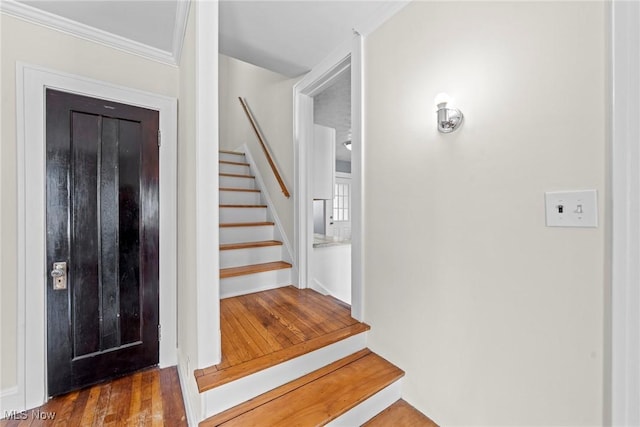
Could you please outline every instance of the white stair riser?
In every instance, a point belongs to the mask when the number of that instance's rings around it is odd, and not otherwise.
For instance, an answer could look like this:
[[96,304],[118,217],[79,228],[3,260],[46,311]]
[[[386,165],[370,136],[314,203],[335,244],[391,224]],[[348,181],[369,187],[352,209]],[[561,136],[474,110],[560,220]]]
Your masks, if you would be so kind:
[[220,243],[224,244],[229,243],[243,243],[255,241],[274,240],[274,225],[268,226],[237,227],[220,227]]
[[353,426],[360,426],[400,399],[402,395],[402,378],[396,381],[343,414],[332,421],[326,424],[326,426],[336,427]]
[[273,246],[241,249],[225,250],[220,250],[220,267],[223,268],[237,267],[241,266],[266,263],[270,262],[281,261],[283,256],[282,245]]
[[229,164],[225,163],[220,163],[219,166],[219,171],[222,173],[243,174],[246,175],[250,174],[250,168],[249,166]]
[[219,153],[219,160],[226,161],[239,162],[246,163],[246,158],[244,154],[240,155],[224,153]]
[[255,189],[255,179],[251,178],[238,177],[220,176],[219,179],[219,186],[225,188],[236,188],[251,189]]
[[277,288],[291,285],[291,268],[283,269],[221,279],[220,282],[220,298],[225,298]]
[[221,207],[219,210],[221,223],[230,223],[253,222],[265,222],[267,218],[267,208],[225,208]]
[[257,204],[261,204],[261,196],[259,192],[228,191],[220,191],[219,200],[221,204],[242,204],[246,205]]
[[367,333],[365,332],[345,339],[301,356],[232,382],[215,388],[204,393],[205,403],[205,418],[225,410],[318,369],[365,348]]

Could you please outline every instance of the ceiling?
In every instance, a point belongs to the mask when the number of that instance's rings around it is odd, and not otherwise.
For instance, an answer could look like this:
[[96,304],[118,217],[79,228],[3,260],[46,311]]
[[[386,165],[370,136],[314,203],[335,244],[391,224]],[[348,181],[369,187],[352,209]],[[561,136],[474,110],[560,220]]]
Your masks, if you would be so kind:
[[391,1],[320,1],[316,0],[276,1],[265,0],[257,1],[222,0],[219,4],[219,49],[221,53],[291,77],[298,76],[309,71],[341,44],[351,37],[355,28],[383,12]]
[[[311,69],[353,34],[353,29],[392,13],[402,1],[396,0],[341,0],[337,1],[305,0],[274,1],[270,0],[221,0],[219,4],[219,51],[227,55],[291,77],[299,76]],[[178,64],[190,2],[189,0],[2,0],[0,4],[3,11],[86,38],[169,63]]]

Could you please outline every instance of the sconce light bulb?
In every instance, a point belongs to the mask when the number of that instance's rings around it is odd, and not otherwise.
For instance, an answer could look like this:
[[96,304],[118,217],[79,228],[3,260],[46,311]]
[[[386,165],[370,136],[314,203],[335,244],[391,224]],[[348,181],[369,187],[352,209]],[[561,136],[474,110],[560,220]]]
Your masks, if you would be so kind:
[[441,104],[448,104],[452,103],[452,99],[448,94],[444,93],[440,93],[435,97],[434,101],[435,105],[439,108],[443,108],[445,106]]

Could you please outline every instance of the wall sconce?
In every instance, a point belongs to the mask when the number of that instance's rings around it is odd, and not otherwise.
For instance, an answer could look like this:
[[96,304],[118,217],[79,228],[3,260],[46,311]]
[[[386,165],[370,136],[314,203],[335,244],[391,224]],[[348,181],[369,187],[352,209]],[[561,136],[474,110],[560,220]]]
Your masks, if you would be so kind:
[[464,116],[460,110],[452,107],[451,108],[452,100],[446,93],[439,93],[435,99],[435,103],[437,106],[437,117],[438,131],[444,133],[450,133],[456,130],[462,125]]
[[352,145],[351,140],[346,140],[348,141],[343,142],[344,147],[348,150],[351,151],[352,149]]

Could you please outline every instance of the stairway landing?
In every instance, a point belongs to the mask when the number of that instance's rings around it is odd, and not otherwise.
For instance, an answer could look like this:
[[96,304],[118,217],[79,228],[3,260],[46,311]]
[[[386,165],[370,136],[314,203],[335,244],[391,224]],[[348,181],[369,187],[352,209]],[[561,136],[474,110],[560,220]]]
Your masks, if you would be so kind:
[[299,289],[291,286],[224,299],[220,302],[221,316],[222,352],[223,356],[221,363],[195,372],[196,379],[200,392],[206,391],[322,348],[336,342],[369,330],[369,326],[351,317],[349,306],[332,297],[322,295],[310,289]]

